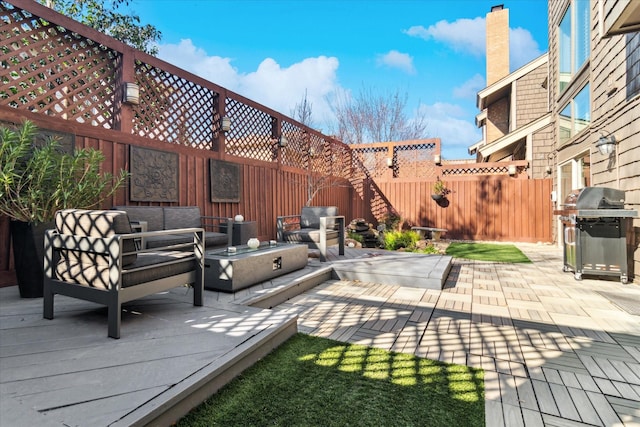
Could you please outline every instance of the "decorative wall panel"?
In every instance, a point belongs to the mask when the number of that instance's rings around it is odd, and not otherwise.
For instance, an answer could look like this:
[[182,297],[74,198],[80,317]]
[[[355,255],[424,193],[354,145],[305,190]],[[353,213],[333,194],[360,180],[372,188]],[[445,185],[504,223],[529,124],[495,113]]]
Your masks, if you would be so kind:
[[177,202],[179,199],[179,171],[178,154],[152,149],[130,146],[130,198],[132,201],[151,202]]
[[210,159],[210,188],[211,202],[228,202],[235,203],[240,202],[241,174],[240,164]]

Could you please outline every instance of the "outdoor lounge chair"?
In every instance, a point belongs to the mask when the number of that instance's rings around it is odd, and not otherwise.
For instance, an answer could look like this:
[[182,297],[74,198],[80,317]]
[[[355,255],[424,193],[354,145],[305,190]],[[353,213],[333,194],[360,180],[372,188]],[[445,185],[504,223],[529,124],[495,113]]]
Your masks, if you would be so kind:
[[113,210],[82,210],[69,209],[56,212],[55,229],[46,231],[45,241],[44,318],[53,319],[54,294],[59,294],[107,305],[108,311],[108,337],[120,338],[121,311],[123,303],[187,284],[192,285],[194,290],[194,306],[203,306],[203,274],[204,230],[200,228],[185,228],[178,231],[192,236],[191,242],[150,249],[136,250],[136,239],[157,236],[177,232],[175,230],[132,233],[128,216],[125,212]]
[[327,247],[331,245],[339,245],[339,254],[344,256],[345,228],[345,217],[338,215],[338,208],[335,206],[306,206],[301,209],[301,215],[278,216],[276,225],[277,229],[277,240],[281,242],[298,243],[307,244],[310,249],[319,249],[320,253],[320,261],[326,261],[327,255]]

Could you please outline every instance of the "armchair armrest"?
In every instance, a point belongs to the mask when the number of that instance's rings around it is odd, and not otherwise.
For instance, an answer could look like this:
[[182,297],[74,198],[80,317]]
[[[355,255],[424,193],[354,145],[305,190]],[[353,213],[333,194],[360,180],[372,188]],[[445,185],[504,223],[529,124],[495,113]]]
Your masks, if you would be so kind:
[[277,241],[284,241],[284,231],[294,228],[300,228],[301,219],[301,215],[286,215],[284,216],[277,216],[276,226],[277,236]]
[[327,228],[328,220],[332,220],[334,226],[333,230],[337,229],[338,233],[338,237],[339,255],[344,255],[345,251],[344,247],[345,241],[345,216],[326,216],[324,217],[320,217],[320,261],[322,262],[326,261],[327,237]]

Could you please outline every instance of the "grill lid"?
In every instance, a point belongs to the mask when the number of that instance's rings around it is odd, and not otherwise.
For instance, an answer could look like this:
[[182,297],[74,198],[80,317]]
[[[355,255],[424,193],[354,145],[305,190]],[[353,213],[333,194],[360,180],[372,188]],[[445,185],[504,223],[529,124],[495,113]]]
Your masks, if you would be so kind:
[[566,197],[564,205],[565,209],[569,209],[582,210],[587,209],[591,210],[596,209],[624,209],[625,193],[621,190],[605,187],[585,187],[585,188],[574,190]]

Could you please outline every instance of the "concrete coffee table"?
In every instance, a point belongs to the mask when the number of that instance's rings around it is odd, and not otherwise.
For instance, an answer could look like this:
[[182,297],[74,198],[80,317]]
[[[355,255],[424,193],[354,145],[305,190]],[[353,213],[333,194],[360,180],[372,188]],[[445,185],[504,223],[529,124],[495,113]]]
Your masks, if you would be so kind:
[[303,244],[271,244],[267,242],[262,244],[256,249],[252,249],[247,246],[236,246],[236,252],[230,252],[229,249],[205,251],[205,263],[204,276],[206,289],[228,292],[233,292],[270,279],[306,267],[308,259],[308,246]]

